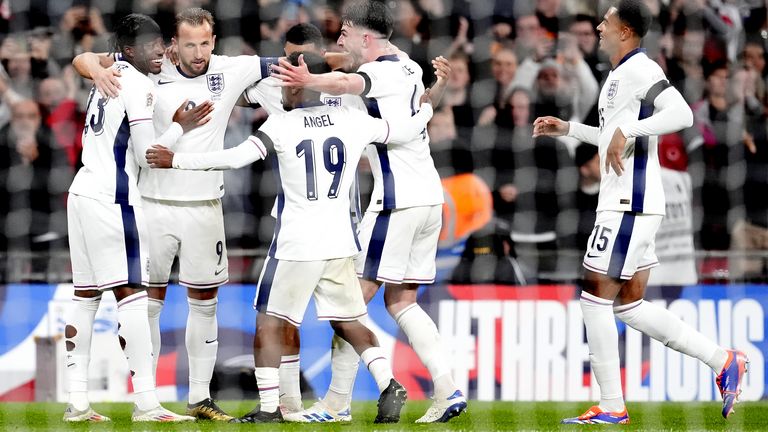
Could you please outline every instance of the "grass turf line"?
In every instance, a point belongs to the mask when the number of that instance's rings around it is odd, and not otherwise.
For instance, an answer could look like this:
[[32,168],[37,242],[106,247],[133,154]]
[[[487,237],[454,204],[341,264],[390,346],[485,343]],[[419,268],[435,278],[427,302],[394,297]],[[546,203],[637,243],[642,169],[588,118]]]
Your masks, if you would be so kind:
[[[569,425],[558,425],[561,418],[579,415],[589,407],[589,403],[555,402],[480,402],[470,401],[469,411],[447,424],[429,425],[419,425],[412,423],[423,414],[429,405],[429,401],[413,401],[406,404],[399,425],[377,425],[372,423],[376,413],[376,402],[357,402],[353,404],[353,424],[305,424],[233,425],[206,421],[182,424],[163,424],[145,423],[133,424],[130,420],[132,405],[127,403],[94,403],[94,408],[99,412],[112,418],[113,422],[102,424],[66,424],[61,419],[65,405],[53,403],[0,403],[0,431],[58,430],[87,431],[236,431],[256,429],[274,431],[318,430],[343,431],[435,431],[452,430],[475,431],[540,430],[575,431],[584,427]],[[701,403],[629,403],[628,408],[632,425],[626,430],[639,431],[686,431],[691,430],[726,431],[768,431],[768,401],[738,404],[735,412],[728,422],[720,416],[720,404],[715,402]],[[218,404],[232,415],[243,415],[257,404],[251,401],[236,402],[229,401]],[[180,413],[184,411],[185,403],[167,403],[166,407]]]

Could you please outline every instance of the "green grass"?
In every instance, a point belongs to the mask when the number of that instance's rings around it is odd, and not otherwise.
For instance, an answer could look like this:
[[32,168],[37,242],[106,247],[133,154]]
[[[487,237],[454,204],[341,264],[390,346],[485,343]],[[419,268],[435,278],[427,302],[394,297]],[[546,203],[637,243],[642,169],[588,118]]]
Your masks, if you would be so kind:
[[[502,402],[470,402],[470,410],[447,424],[431,425],[417,425],[412,423],[428,408],[428,401],[415,401],[406,403],[400,423],[395,425],[376,425],[372,423],[376,410],[375,402],[362,402],[353,404],[353,422],[349,424],[302,424],[236,425],[208,422],[200,422],[192,424],[134,424],[130,422],[131,405],[124,403],[93,404],[96,410],[112,418],[113,422],[105,424],[84,424],[70,425],[60,421],[65,405],[52,403],[0,403],[0,431],[50,430],[91,431],[238,431],[244,430],[285,431],[301,430],[306,431],[325,430],[353,432],[360,431],[434,431],[453,430],[476,431],[539,430],[581,430],[584,426],[562,426],[557,423],[562,417],[579,415],[588,407],[587,403],[556,402],[524,403]],[[734,430],[768,430],[768,402],[756,402],[739,404],[736,412],[728,422],[720,416],[720,405],[714,403],[632,403],[628,404],[632,424],[624,429],[633,431]],[[233,414],[242,415],[256,405],[253,401],[223,402],[219,406]],[[184,408],[184,404],[165,404],[169,408],[181,413]]]

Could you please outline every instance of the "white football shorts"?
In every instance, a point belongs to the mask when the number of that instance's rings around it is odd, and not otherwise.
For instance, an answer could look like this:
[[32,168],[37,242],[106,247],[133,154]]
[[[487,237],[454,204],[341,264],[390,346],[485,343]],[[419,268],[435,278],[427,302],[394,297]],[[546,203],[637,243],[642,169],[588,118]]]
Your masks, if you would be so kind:
[[143,198],[143,204],[149,225],[151,262],[150,269],[150,287],[165,287],[168,283],[174,258],[179,255],[179,284],[195,289],[215,288],[228,282],[228,264],[222,208],[220,200],[194,201],[187,202],[159,200]]
[[74,286],[76,290],[105,290],[129,284],[133,286],[148,286],[149,240],[142,207],[110,203],[70,193],[67,204],[68,235]]
[[630,212],[608,211],[602,211],[597,213],[595,224],[587,246],[587,250],[584,256],[583,265],[587,270],[607,275],[613,278],[627,280],[631,279],[636,272],[657,266],[658,262],[655,252],[655,238],[662,219],[662,215],[652,215]]
[[366,212],[360,225],[359,238],[362,250],[354,257],[357,276],[367,280],[393,283],[397,284],[404,283],[429,284],[434,282],[436,271],[435,261],[439,236],[442,224],[442,205],[433,205],[391,210],[373,211]]
[[354,266],[352,257],[318,261],[297,261],[279,260],[271,257],[267,257],[258,282],[253,307],[259,312],[283,319],[297,327],[300,326],[310,299],[314,296],[318,319],[330,321],[351,321],[363,317],[367,312],[360,285],[354,271]]

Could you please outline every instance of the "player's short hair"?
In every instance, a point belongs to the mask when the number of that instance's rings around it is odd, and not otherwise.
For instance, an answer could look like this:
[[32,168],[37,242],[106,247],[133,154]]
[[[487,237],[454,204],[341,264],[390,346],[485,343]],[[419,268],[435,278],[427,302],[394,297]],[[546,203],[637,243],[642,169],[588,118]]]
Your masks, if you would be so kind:
[[323,45],[323,36],[319,29],[314,25],[310,23],[300,23],[291,27],[286,33],[286,42],[296,45],[300,45],[313,44],[319,48]]
[[178,36],[178,28],[184,23],[195,27],[203,25],[205,23],[209,24],[212,32],[214,32],[214,19],[212,13],[204,9],[196,7],[192,8],[187,8],[176,15],[175,28],[175,32]]
[[146,15],[137,13],[132,13],[124,17],[119,21],[114,30],[113,41],[113,47],[116,52],[122,52],[126,46],[134,46],[137,39],[141,36],[150,35],[155,35],[162,38],[162,33],[160,27],[152,18]]
[[620,0],[616,7],[617,11],[617,16],[627,27],[631,28],[638,37],[643,38],[647,33],[651,25],[652,15],[647,5],[641,0]]
[[355,27],[362,27],[377,32],[389,40],[394,28],[394,20],[392,12],[384,2],[372,0],[358,0],[351,3],[344,7],[341,19],[342,23],[348,25]]
[[332,71],[330,67],[322,56],[311,52],[299,52],[295,52],[286,58],[294,66],[299,66],[299,56],[304,55],[304,61],[310,73],[315,74],[320,74]]

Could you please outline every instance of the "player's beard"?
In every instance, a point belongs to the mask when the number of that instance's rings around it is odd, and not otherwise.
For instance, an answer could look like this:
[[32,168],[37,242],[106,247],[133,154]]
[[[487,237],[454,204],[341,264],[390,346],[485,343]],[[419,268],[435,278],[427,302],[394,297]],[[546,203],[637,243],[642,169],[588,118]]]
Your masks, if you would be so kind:
[[180,61],[185,68],[185,69],[190,72],[192,76],[199,76],[203,74],[207,71],[209,64],[209,60],[204,60],[201,66],[199,66],[191,62],[185,62],[181,60]]

